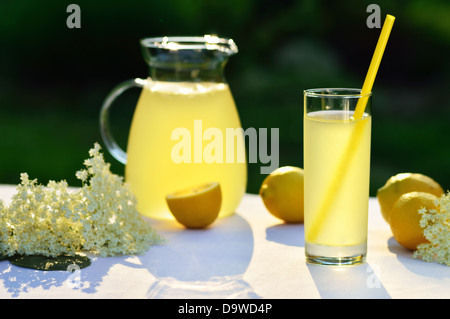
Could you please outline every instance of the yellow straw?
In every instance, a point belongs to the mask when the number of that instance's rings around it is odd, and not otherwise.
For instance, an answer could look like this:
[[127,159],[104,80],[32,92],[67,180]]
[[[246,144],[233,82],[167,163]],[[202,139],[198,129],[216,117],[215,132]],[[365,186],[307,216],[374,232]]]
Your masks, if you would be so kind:
[[[333,200],[333,196],[337,193],[339,182],[343,177],[348,168],[349,159],[353,156],[354,151],[360,142],[364,122],[358,123],[357,124],[345,152],[344,151],[345,156],[338,165],[335,176],[326,193],[322,205],[312,221],[309,227],[306,240],[311,242],[316,240],[320,227],[320,223],[324,221],[330,206]],[[393,15],[387,15],[373,56],[361,92],[361,98],[359,99],[353,116],[354,120],[361,119],[364,113],[368,98],[370,93],[388,40],[395,18]]]
[[359,99],[353,116],[355,120],[362,118],[367,102],[368,96],[366,95],[371,92],[376,75],[390,34],[395,18],[395,17],[391,15],[387,15],[376,46],[375,51],[370,64],[369,69],[364,82],[361,92],[362,98]]

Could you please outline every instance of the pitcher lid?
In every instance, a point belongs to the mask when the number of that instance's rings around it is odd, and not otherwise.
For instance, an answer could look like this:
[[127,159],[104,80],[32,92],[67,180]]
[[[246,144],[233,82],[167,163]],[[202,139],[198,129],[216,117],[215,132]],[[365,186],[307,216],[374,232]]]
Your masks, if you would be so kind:
[[140,40],[141,46],[148,48],[166,49],[175,51],[180,50],[208,50],[219,51],[230,55],[238,53],[238,48],[233,40],[229,38],[221,38],[215,35],[205,35],[203,36],[170,36],[158,37],[144,38]]

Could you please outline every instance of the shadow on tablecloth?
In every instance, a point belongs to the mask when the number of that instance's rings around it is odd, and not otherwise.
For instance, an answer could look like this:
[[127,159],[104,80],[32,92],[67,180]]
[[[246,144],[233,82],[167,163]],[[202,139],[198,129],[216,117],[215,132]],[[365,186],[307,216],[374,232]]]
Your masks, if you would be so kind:
[[251,227],[240,215],[235,215],[217,220],[211,227],[203,230],[191,230],[183,228],[173,221],[153,220],[152,224],[167,240],[167,244],[152,248],[151,259],[144,256],[141,262],[156,279],[147,294],[148,298],[259,298],[243,277],[252,257],[254,242]]
[[[161,220],[152,220],[152,226],[167,239],[167,243],[153,247],[143,256],[92,257],[92,266],[74,273],[64,271],[46,272],[14,266],[7,261],[0,261],[0,280],[10,297],[14,298],[39,296],[39,298],[72,296],[87,297],[98,293],[104,281],[109,275],[112,269],[121,265],[132,273],[123,272],[118,278],[114,277],[122,282],[127,280],[127,275],[138,281],[138,274],[133,275],[133,269],[139,270],[146,269],[155,280],[149,284],[147,298],[260,298],[243,278],[252,257],[254,242],[251,228],[245,219],[236,214],[216,221],[212,227],[204,230],[186,230],[173,221]],[[125,296],[119,291],[110,291],[110,296]],[[143,286],[148,278],[144,276],[143,281]],[[116,289],[122,289],[118,285]]]
[[[20,267],[14,265],[5,260],[0,262],[0,277],[6,290],[12,298],[19,298],[23,297],[30,298],[63,298],[67,293],[69,297],[72,292],[80,292],[84,294],[91,294],[96,293],[104,278],[111,268],[113,266],[118,264],[133,265],[126,261],[127,256],[121,256],[119,257],[111,257],[103,258],[91,257],[92,261],[92,265],[86,269],[67,271],[43,271]],[[55,294],[51,290],[55,288],[59,288],[59,294]]]
[[414,273],[423,277],[429,277],[439,279],[448,278],[449,276],[447,266],[436,263],[432,263],[424,261],[420,259],[413,258],[413,251],[407,249],[402,246],[397,242],[393,236],[388,239],[387,244],[388,248],[390,252],[396,255],[398,261],[402,263],[405,267],[405,268]]
[[282,223],[266,228],[266,239],[271,241],[290,246],[304,247],[304,224],[291,224]]
[[[79,298],[83,298],[93,296],[98,293],[104,280],[113,267],[121,265],[131,269],[141,269],[143,266],[129,261],[135,256],[122,255],[124,256],[104,257],[90,256],[92,263],[88,268],[69,271],[43,271],[20,267],[13,265],[7,261],[0,261],[0,280],[11,298]],[[107,292],[113,297],[124,297],[123,293],[119,291],[117,292]]]
[[382,284],[373,268],[370,264],[365,263],[361,265],[345,267],[331,267],[307,264],[308,268],[320,295],[322,298],[335,299],[391,299],[389,294]]
[[[0,274],[3,284],[10,296],[14,298],[20,297],[22,293],[26,293],[37,287],[41,287],[46,290],[54,286],[61,286],[65,279],[67,279],[67,275],[65,273],[63,281],[60,272],[56,272],[52,275],[48,277],[47,272],[18,267],[13,265],[7,260],[0,261]],[[2,296],[3,299],[8,296]]]

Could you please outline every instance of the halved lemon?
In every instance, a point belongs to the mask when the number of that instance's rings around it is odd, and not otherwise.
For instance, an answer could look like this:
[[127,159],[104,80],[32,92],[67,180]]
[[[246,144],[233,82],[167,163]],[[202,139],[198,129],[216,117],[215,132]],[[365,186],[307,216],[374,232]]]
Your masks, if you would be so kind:
[[205,228],[215,221],[218,216],[221,207],[222,199],[222,194],[220,184],[216,182],[212,182],[177,191],[166,196],[166,202],[171,212],[177,221],[186,227],[194,229]]

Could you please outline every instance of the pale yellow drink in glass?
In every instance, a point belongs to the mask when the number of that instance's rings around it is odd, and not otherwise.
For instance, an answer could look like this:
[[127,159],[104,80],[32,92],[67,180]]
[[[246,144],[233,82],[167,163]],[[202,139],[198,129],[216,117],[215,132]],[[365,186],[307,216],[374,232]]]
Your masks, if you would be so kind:
[[[324,102],[323,109],[305,113],[304,120],[304,165],[305,183],[304,187],[305,205],[305,251],[307,258],[324,264],[347,264],[359,263],[365,258],[367,241],[370,159],[371,115],[366,113],[359,121],[352,118],[353,111],[340,109],[335,110]],[[340,105],[343,103],[334,101],[332,102]]]
[[[222,190],[222,206],[219,218],[233,213],[245,193],[247,178],[246,163],[238,161],[238,153],[246,155],[242,134],[236,134],[233,149],[235,161],[226,163],[226,128],[233,129],[242,127],[239,118],[232,95],[227,84],[207,82],[169,82],[149,80],[142,91],[134,115],[130,131],[127,152],[127,163],[124,175],[138,201],[138,210],[144,215],[161,218],[172,218],[165,201],[165,195],[178,190],[209,182],[219,182]],[[211,158],[204,158],[205,153],[215,155],[223,151],[222,161],[211,162]],[[221,132],[223,138],[220,142],[220,136],[211,136],[203,135],[210,128],[216,128],[215,132]],[[190,141],[185,140],[186,136],[173,135],[180,127],[190,134]],[[181,156],[184,160],[190,157],[190,161],[180,161]],[[220,157],[214,157],[215,161]]]

